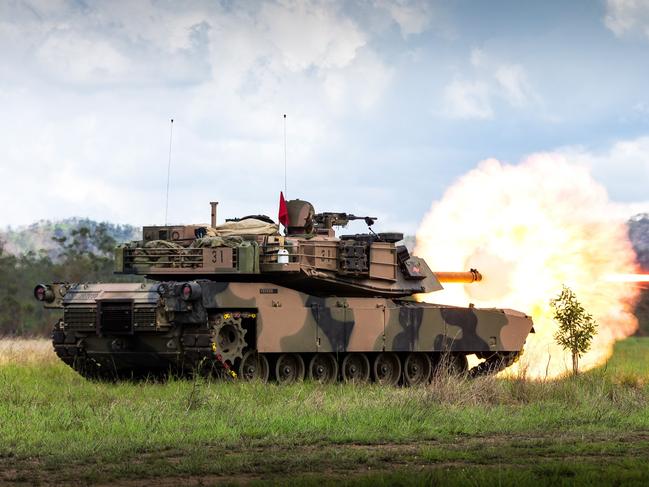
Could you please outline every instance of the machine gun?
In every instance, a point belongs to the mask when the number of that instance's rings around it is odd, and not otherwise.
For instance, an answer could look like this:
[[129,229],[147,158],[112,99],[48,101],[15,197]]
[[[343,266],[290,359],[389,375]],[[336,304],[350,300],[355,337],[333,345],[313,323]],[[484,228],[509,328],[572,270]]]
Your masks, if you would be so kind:
[[313,219],[316,229],[330,229],[334,226],[346,226],[351,220],[364,220],[368,226],[372,226],[377,219],[376,217],[362,216],[356,216],[352,214],[336,212],[324,212],[322,213],[318,213],[314,215]]

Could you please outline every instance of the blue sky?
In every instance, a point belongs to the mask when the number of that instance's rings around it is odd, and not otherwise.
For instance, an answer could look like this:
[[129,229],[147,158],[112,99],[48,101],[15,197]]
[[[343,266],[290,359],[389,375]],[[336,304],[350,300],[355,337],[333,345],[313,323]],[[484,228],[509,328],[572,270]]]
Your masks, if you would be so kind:
[[288,196],[311,200],[319,211],[334,210],[379,216],[381,228],[414,232],[427,210],[455,180],[489,157],[515,165],[536,152],[563,154],[571,163],[587,166],[615,201],[649,209],[649,1],[631,0],[544,2],[391,2],[380,0],[357,2],[128,2],[0,1],[0,177],[5,184],[0,197],[0,226],[27,224],[39,219],[81,216],[132,224],[163,223],[170,118],[175,118],[169,217],[172,222],[207,221],[210,200],[220,200],[221,217],[263,212],[275,216],[278,193],[283,187],[283,113],[288,114]]

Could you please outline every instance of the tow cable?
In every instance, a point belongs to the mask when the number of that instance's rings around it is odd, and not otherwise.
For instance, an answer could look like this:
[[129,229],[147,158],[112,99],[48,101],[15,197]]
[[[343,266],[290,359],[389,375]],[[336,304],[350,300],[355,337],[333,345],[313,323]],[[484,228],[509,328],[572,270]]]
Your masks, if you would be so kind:
[[230,366],[227,362],[223,360],[222,356],[218,353],[216,343],[212,342],[212,351],[216,360],[221,364],[226,371],[226,372],[231,378],[236,379],[237,379],[237,375],[236,373]]

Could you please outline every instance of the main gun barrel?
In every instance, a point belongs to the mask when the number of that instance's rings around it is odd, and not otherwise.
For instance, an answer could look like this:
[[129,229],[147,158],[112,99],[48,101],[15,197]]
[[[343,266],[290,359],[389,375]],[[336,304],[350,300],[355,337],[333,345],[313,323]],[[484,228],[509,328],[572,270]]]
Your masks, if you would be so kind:
[[467,284],[475,282],[478,282],[482,280],[482,275],[476,269],[472,269],[467,272],[434,272],[435,275],[440,282],[447,283],[463,283]]

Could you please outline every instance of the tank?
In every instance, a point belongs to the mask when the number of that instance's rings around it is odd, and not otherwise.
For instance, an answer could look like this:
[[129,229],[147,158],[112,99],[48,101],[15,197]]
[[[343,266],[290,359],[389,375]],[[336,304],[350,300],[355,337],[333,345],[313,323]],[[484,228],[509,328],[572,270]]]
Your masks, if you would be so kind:
[[[317,213],[308,201],[290,200],[285,204],[284,235],[272,219],[262,215],[248,216],[216,225],[216,204],[212,203],[212,222],[205,224],[143,227],[143,240],[119,245],[115,251],[115,273],[143,276],[143,283],[58,283],[37,285],[33,295],[47,307],[62,309],[62,317],[53,327],[52,339],[55,352],[61,360],[85,377],[104,379],[137,378],[201,372],[220,374],[241,380],[274,380],[283,384],[309,379],[323,383],[376,381],[381,384],[425,385],[439,367],[474,376],[497,372],[515,362],[534,323],[525,313],[507,309],[460,307],[422,302],[416,296],[441,290],[443,282],[479,285],[482,277],[475,268],[466,272],[433,272],[422,258],[412,255],[401,242],[402,233],[376,233],[371,229],[376,218],[333,212]],[[333,227],[343,227],[353,220],[364,220],[369,232],[337,237]],[[468,371],[467,356],[475,354],[482,362]]]

